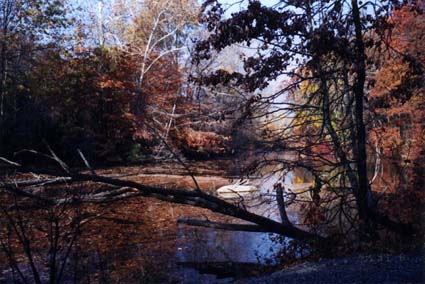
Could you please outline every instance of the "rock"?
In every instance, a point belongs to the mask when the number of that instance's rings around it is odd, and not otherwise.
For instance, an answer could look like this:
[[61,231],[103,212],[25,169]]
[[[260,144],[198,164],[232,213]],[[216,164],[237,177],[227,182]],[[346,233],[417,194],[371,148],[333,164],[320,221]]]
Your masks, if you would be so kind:
[[245,196],[250,195],[253,193],[258,191],[257,187],[253,185],[247,185],[234,184],[230,185],[226,185],[221,187],[216,191],[218,195],[222,198],[237,198]]

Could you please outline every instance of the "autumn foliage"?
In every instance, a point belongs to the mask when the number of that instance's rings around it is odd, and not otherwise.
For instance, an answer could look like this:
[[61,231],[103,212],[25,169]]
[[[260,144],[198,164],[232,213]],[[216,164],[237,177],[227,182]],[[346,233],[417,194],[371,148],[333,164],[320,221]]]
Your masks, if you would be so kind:
[[392,193],[391,198],[385,202],[385,206],[394,217],[403,219],[404,221],[421,218],[417,210],[423,206],[422,202],[425,198],[424,188],[425,184],[425,153],[423,143],[425,136],[425,90],[423,82],[423,73],[425,61],[425,55],[423,45],[423,41],[425,34],[425,24],[424,17],[419,8],[421,3],[414,6],[405,6],[395,11],[389,23],[394,26],[388,39],[389,51],[386,57],[382,60],[381,65],[376,74],[375,81],[370,97],[370,103],[376,118],[370,133],[372,148],[379,153],[382,166],[378,169],[377,178],[373,184],[376,191]]

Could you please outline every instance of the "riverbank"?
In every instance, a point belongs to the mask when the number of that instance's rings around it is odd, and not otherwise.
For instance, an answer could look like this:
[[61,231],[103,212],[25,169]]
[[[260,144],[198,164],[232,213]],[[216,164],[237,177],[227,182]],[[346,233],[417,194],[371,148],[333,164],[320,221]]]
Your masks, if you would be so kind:
[[342,257],[331,259],[325,259],[315,262],[309,262],[290,268],[276,272],[266,276],[241,279],[232,284],[279,284],[283,283],[288,284],[294,283],[298,284],[303,283],[315,284],[360,283],[392,283],[396,284],[405,283],[425,283],[425,256],[424,251],[420,252],[407,254],[371,254]]

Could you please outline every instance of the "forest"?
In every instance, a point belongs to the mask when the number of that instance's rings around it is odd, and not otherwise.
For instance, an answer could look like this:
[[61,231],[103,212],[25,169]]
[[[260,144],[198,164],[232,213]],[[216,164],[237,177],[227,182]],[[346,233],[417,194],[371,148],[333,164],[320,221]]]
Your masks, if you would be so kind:
[[295,0],[0,0],[0,284],[21,283],[425,283],[424,221],[425,217],[425,83],[425,1]]

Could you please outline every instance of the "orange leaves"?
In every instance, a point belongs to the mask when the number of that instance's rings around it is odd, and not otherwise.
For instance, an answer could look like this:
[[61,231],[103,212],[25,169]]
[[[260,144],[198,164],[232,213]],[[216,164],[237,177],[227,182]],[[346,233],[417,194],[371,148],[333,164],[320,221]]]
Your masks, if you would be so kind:
[[114,80],[113,79],[105,78],[105,76],[101,76],[99,83],[99,87],[102,89],[124,89],[125,87],[123,82]]
[[403,78],[407,73],[409,68],[407,63],[403,63],[400,59],[398,60],[392,60],[386,64],[387,66],[379,70],[376,79],[376,83],[375,87],[371,93],[371,97],[378,97],[398,88],[403,82]]
[[398,10],[394,11],[391,21],[394,26],[390,40],[391,52],[387,56],[377,73],[375,87],[370,91],[371,107],[379,119],[378,125],[370,133],[370,140],[382,150],[382,160],[391,162],[392,174],[388,174],[389,168],[380,172],[380,181],[374,184],[375,190],[381,188],[391,192],[397,192],[400,204],[405,204],[401,199],[406,193],[400,189],[417,190],[423,188],[424,180],[419,173],[424,171],[425,153],[423,149],[423,142],[425,138],[424,124],[425,118],[425,106],[423,80],[423,68],[425,61],[425,54],[423,46],[423,39],[425,35],[425,16],[410,6],[405,6]]

